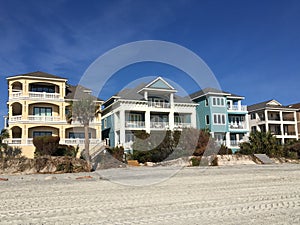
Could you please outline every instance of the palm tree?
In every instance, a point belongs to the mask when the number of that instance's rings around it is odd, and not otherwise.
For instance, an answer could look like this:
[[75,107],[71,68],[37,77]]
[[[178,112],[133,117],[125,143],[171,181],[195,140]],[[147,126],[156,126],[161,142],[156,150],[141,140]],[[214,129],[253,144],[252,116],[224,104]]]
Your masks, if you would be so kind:
[[92,96],[87,96],[89,97],[83,98],[73,102],[72,107],[71,113],[73,119],[77,120],[84,126],[85,146],[84,153],[85,151],[85,157],[88,164],[88,167],[91,168],[91,163],[89,151],[89,127],[90,121],[94,119],[95,117],[99,112],[99,106],[97,106]]
[[0,135],[0,144],[2,147],[3,143],[2,144],[3,140],[9,138],[9,131],[6,129],[2,129]]

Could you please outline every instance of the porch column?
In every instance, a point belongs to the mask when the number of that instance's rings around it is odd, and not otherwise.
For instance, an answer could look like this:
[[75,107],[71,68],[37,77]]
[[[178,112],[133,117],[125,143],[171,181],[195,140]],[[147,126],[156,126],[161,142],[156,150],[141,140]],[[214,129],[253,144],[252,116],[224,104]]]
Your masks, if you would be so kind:
[[174,108],[174,94],[172,93],[170,93],[170,107],[173,108]]
[[238,109],[240,112],[242,108],[241,105],[241,100],[238,100],[237,105],[238,105]]
[[[285,135],[285,133],[283,123],[283,115],[281,110],[280,112],[280,125],[281,135]],[[284,143],[284,140],[283,141]]]
[[264,111],[265,119],[265,124],[266,132],[270,131],[269,130],[268,121],[268,115],[267,110]]
[[120,127],[120,143],[122,146],[125,142],[125,110],[120,110],[120,125],[119,123]]
[[297,138],[298,141],[298,131],[297,118],[297,114],[298,113],[294,112],[294,122],[295,130],[295,134]]
[[148,92],[146,90],[144,93],[144,99],[147,100],[148,100]]
[[150,118],[150,111],[148,110],[146,111],[145,112],[145,129],[147,133],[150,133],[150,128],[151,130],[150,125],[150,121],[151,123]]
[[230,143],[231,145],[230,140],[230,133],[228,132],[226,132],[226,146],[229,147],[230,147]]
[[174,129],[174,112],[172,109],[169,114],[169,129],[172,130]]

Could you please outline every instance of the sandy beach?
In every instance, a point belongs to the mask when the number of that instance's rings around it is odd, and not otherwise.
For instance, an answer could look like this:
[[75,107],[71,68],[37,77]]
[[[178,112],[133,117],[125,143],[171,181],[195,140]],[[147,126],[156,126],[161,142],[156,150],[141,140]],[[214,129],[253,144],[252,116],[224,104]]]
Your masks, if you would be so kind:
[[280,164],[278,165],[244,165],[198,168],[173,168],[169,167],[139,168],[132,170],[124,168],[107,170],[90,173],[70,174],[59,174],[51,175],[47,174],[27,175],[1,175],[2,178],[8,178],[8,181],[0,181],[0,224],[227,224],[300,224],[300,164]]

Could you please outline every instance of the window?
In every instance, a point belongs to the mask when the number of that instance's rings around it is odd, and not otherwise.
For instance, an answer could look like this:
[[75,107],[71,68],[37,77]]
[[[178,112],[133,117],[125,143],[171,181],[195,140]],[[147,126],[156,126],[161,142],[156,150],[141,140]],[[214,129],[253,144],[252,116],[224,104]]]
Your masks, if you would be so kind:
[[209,125],[210,124],[209,115],[206,115],[206,125]]
[[140,114],[130,114],[129,117],[129,121],[142,121],[142,115]]
[[42,85],[32,84],[30,90],[30,91],[35,92],[44,92],[51,93],[55,93],[55,87],[53,86]]
[[256,117],[255,113],[251,113],[250,116],[252,120],[255,119],[256,119]]
[[106,127],[107,129],[107,119],[106,117],[103,121],[104,130]]
[[205,102],[205,106],[208,106],[208,99],[206,97]]
[[216,106],[224,106],[225,104],[224,98],[222,97],[213,97],[213,104],[211,105]]
[[52,108],[48,107],[34,107],[34,112],[32,113],[36,116],[52,116]]
[[[75,138],[84,139],[85,137],[84,132],[69,132],[69,138]],[[89,133],[89,138],[91,138],[91,133]]]
[[33,133],[33,137],[42,136],[52,136],[52,132],[50,131],[34,131]]
[[225,114],[215,114],[213,115],[214,119],[214,124],[219,125],[225,125],[226,123],[226,121]]

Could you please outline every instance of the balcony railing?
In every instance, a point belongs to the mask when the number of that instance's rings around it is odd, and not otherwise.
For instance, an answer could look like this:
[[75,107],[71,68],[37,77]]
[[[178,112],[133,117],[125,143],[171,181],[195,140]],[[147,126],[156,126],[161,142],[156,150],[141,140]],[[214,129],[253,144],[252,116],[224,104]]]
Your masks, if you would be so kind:
[[229,107],[228,106],[228,110],[237,111],[247,111],[247,106],[245,105],[239,105],[241,106],[237,105],[233,105]]
[[191,127],[191,123],[176,123],[176,121],[174,125],[176,129],[177,128],[190,128]]
[[[23,138],[11,138],[9,139],[5,139],[4,142],[5,143],[12,145],[22,145],[20,144],[27,145],[32,145],[33,143],[33,138],[21,139]],[[85,139],[81,139],[77,138],[78,139],[71,138],[67,138],[69,139],[62,139],[60,140],[60,144],[75,145],[84,145]],[[100,139],[89,139],[90,143],[90,145],[96,145],[102,142]]]
[[150,128],[160,129],[167,128],[169,127],[169,123],[167,122],[150,122]]
[[243,122],[229,122],[229,128],[232,129],[247,129],[247,127],[245,123]]
[[39,92],[29,92],[29,98],[45,99],[58,99],[60,96],[61,95],[57,93],[53,93]]
[[170,103],[164,102],[153,102],[149,101],[148,104],[149,107],[162,108],[170,108]]
[[283,117],[283,121],[295,121],[294,117]]
[[12,92],[12,93],[11,97],[14,98],[20,98],[22,96],[22,92],[20,91],[16,91],[18,92]]
[[230,146],[234,147],[238,147],[240,143],[245,142],[242,140],[231,140],[230,142]]
[[[61,140],[60,144],[61,142],[61,144],[74,145],[84,145],[85,143],[85,139],[77,138],[66,138],[68,139]],[[100,143],[103,142],[99,139],[91,139],[90,137],[89,142],[90,145],[95,145]]]
[[143,121],[126,121],[125,123],[125,127],[128,128],[145,128],[145,122]]
[[13,116],[9,117],[9,122],[16,122],[22,120],[22,115],[16,115],[18,116]]
[[42,122],[49,122],[60,121],[60,117],[58,116],[41,116],[29,115],[28,118],[29,121]]

